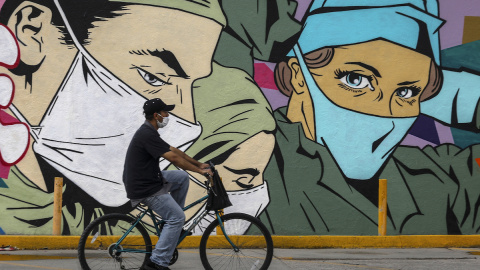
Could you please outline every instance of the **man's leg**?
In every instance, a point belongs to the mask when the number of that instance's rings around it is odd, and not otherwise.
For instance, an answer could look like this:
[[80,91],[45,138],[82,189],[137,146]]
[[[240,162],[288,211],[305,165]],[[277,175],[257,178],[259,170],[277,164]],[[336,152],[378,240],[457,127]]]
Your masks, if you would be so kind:
[[182,209],[185,205],[185,202],[190,182],[188,173],[184,171],[180,170],[171,170],[169,171],[162,171],[162,174],[168,183],[171,183],[170,193],[173,198],[180,206]]
[[166,222],[160,235],[160,237],[150,258],[155,264],[168,267],[170,261],[176,246],[183,226],[185,221],[185,215],[182,209],[169,193],[157,196],[153,196],[145,199],[143,203],[147,205],[155,212],[162,217],[162,219]]

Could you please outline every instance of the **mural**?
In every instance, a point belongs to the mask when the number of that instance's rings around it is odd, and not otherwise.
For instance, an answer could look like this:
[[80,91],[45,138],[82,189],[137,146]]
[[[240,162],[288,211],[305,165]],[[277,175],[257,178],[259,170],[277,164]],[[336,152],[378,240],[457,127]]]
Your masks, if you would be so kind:
[[[172,1],[160,0],[6,0],[0,10],[0,182],[0,234],[51,234],[52,225],[54,177],[64,176],[63,205],[63,235],[78,235],[91,220],[103,214],[115,212],[135,213],[126,197],[121,176],[127,146],[136,129],[143,123],[142,106],[146,99],[160,97],[167,103],[176,105],[168,127],[159,131],[163,139],[201,162],[212,161],[217,165],[233,205],[224,212],[245,212],[259,217],[275,235],[377,235],[378,179],[388,179],[388,234],[477,234],[480,230],[479,208],[480,204],[480,76],[480,4],[462,0],[452,7],[448,1],[424,0],[275,0]],[[202,176],[191,173],[187,204],[205,195]],[[164,170],[178,169],[162,159],[159,165]],[[187,211],[187,219],[191,220],[203,206]]]

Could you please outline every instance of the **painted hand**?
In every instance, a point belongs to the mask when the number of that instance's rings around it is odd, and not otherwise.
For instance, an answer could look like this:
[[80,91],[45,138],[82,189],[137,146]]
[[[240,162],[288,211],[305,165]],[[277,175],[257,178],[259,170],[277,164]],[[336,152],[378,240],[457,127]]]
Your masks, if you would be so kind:
[[[9,108],[13,100],[15,87],[13,81],[8,75],[0,73],[0,166],[7,167],[14,165],[20,161],[26,153],[29,143],[29,129],[27,125],[18,121],[4,111]],[[0,66],[10,69],[16,67],[19,61],[20,55],[18,44],[12,32],[5,26],[0,23]]]
[[263,173],[269,161],[273,151],[275,139],[273,135],[261,132],[245,141],[236,147],[236,150],[223,162],[216,166],[220,176],[224,179],[223,183],[227,191],[239,191],[253,188],[262,185],[264,182]]

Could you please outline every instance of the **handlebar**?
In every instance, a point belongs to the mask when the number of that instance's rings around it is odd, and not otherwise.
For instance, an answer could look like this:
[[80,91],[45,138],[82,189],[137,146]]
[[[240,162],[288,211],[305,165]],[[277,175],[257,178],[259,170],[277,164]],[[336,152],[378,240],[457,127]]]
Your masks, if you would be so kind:
[[209,166],[210,164],[210,169],[212,169],[212,173],[215,169],[215,166],[212,161],[208,161]]
[[[213,185],[212,177],[214,176],[207,173],[204,173],[206,174],[202,174],[207,178],[207,181],[205,181],[205,186],[206,186],[208,190],[208,188]],[[213,174],[215,174],[217,173],[215,169],[215,164],[214,166],[213,162],[210,161],[206,163],[210,165],[209,169],[212,171]]]
[[[215,166],[213,163],[214,162],[209,161],[209,162],[206,163],[209,164],[210,167],[206,169],[210,169],[214,175],[216,173]],[[206,173],[204,174],[203,174],[206,178],[210,180],[213,175],[208,175],[210,174]]]

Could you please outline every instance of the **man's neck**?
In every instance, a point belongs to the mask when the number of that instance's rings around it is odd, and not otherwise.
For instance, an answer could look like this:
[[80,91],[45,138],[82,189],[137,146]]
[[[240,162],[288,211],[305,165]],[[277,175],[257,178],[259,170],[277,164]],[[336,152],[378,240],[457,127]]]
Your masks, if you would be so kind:
[[157,123],[156,119],[151,119],[153,120],[147,120],[157,131],[159,128],[157,124]]

